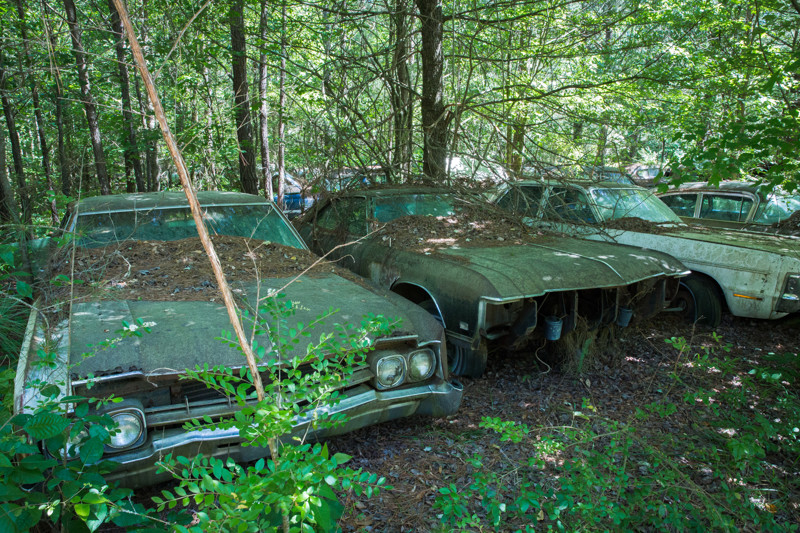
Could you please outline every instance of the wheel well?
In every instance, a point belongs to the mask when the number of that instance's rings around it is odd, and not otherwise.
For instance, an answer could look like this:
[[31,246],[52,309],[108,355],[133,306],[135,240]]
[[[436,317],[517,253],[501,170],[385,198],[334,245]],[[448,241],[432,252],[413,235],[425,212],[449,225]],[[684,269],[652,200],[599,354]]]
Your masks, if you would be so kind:
[[721,287],[715,279],[708,275],[701,272],[698,272],[693,270],[689,276],[701,280],[706,284],[713,289],[717,297],[721,303],[724,311],[728,310],[727,302],[723,291]]
[[425,289],[420,286],[408,283],[397,283],[391,287],[391,291],[409,300],[414,303],[418,304],[424,301],[429,300],[435,301],[432,295]]

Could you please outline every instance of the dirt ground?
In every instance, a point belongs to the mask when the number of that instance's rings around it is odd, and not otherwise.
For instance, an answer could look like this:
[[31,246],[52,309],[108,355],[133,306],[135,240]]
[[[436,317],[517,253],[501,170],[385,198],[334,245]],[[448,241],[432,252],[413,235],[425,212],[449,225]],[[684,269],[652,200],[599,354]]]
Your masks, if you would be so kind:
[[[612,369],[601,364],[577,377],[541,367],[533,358],[512,358],[501,354],[490,360],[487,374],[481,379],[460,378],[465,387],[463,403],[458,413],[446,419],[408,419],[364,429],[329,441],[330,450],[353,455],[351,465],[384,476],[393,489],[373,498],[348,501],[348,511],[341,524],[344,531],[401,532],[448,531],[440,523],[433,505],[438,489],[451,483],[464,487],[472,480],[467,459],[477,452],[484,457],[484,468],[513,473],[515,464],[524,463],[530,452],[525,446],[500,441],[499,435],[478,427],[482,417],[489,416],[524,424],[539,431],[574,423],[573,414],[587,398],[596,409],[597,415],[613,420],[630,421],[637,407],[656,401],[680,404],[682,392],[667,375],[675,367],[677,351],[663,341],[672,336],[692,336],[692,328],[672,316],[627,331],[619,346],[623,356],[621,364]],[[756,362],[760,356],[769,352],[783,353],[800,351],[800,328],[797,318],[776,322],[758,321],[727,316],[717,331],[725,341],[733,344],[729,357],[740,357]],[[668,432],[678,436],[696,431],[696,419],[679,414],[641,431]],[[800,494],[783,495],[795,503],[792,520],[800,519]],[[696,344],[709,342],[711,331],[698,329],[693,337]],[[788,458],[788,477],[800,474],[795,458]],[[704,472],[690,472],[702,484]]]

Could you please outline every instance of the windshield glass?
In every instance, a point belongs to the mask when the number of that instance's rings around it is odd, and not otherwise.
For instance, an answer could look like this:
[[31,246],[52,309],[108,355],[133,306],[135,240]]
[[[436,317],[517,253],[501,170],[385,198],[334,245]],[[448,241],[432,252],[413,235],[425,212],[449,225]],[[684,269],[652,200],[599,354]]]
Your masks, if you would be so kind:
[[682,223],[679,217],[664,203],[649,191],[641,189],[616,188],[610,189],[592,188],[590,193],[598,209],[600,215],[603,220],[610,220],[629,217],[636,217],[645,220],[658,223]]
[[[168,241],[197,237],[196,227],[189,207],[174,207],[143,210],[80,215],[77,222],[76,233],[79,237],[79,245],[89,247],[101,246],[123,240],[145,240]],[[285,221],[268,204],[250,205],[203,206],[207,229],[210,234],[246,237],[264,241],[270,241],[301,249],[305,247]]]
[[771,224],[779,222],[788,218],[796,211],[800,211],[800,198],[795,197],[779,196],[771,195],[766,204],[762,204],[755,216],[752,222],[767,224]]
[[420,193],[418,194],[409,194],[375,198],[375,218],[380,222],[387,222],[397,218],[411,215],[432,216],[448,216],[454,214],[456,199],[450,194]]

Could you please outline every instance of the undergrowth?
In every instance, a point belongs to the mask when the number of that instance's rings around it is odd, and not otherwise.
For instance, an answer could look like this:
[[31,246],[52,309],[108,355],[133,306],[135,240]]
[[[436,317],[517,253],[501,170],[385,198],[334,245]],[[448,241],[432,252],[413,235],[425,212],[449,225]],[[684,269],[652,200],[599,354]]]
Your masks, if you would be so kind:
[[[604,416],[602,408],[584,400],[582,407],[572,409],[570,425],[534,428],[514,421],[484,416],[481,427],[498,435],[502,446],[517,446],[530,451],[523,460],[511,460],[505,469],[484,469],[485,457],[479,453],[464,457],[470,472],[464,483],[448,483],[439,489],[434,505],[444,530],[543,531],[661,530],[672,531],[797,531],[798,511],[792,496],[798,493],[797,471],[800,464],[800,401],[797,390],[799,367],[797,354],[770,354],[760,359],[760,366],[748,366],[743,360],[724,357],[728,349],[715,335],[715,344],[695,351],[682,337],[666,340],[676,351],[675,365],[670,375],[674,391],[683,391],[682,402],[658,401],[638,407],[626,421]],[[690,417],[692,430],[684,434],[659,429],[676,417]]]

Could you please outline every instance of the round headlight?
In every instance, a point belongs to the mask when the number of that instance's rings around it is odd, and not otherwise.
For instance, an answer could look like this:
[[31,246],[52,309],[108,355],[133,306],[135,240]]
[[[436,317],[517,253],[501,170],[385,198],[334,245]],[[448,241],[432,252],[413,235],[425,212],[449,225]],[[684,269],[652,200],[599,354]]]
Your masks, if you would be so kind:
[[405,377],[405,359],[400,355],[393,355],[382,358],[378,361],[376,367],[376,378],[381,387],[388,388],[397,386],[402,383]]
[[432,351],[428,350],[424,350],[413,353],[410,358],[409,365],[409,375],[411,380],[416,381],[422,380],[428,378],[433,372],[435,368],[435,357]]
[[114,431],[110,438],[109,447],[117,449],[125,448],[134,444],[142,434],[144,425],[140,417],[136,416],[133,412],[120,412],[111,416],[118,426]]

